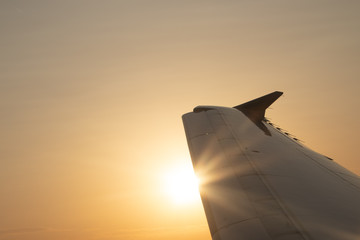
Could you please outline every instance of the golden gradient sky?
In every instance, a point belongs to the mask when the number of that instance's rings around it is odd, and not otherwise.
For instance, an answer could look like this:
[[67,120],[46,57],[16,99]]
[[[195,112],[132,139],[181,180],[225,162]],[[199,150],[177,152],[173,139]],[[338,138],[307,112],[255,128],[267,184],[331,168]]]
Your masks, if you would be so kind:
[[5,1],[0,1],[0,234],[0,240],[113,240],[117,239],[156,240],[174,239],[209,240],[210,236],[200,201],[186,205],[175,205],[164,190],[164,175],[172,169],[180,167],[191,168],[191,163],[181,120],[182,114],[201,104],[233,106],[276,90],[286,92],[267,113],[272,120],[298,137],[314,150],[333,158],[342,165],[359,174],[360,164],[358,160],[360,104],[360,2],[356,0],[337,1],[333,0],[272,1],[244,0],[207,1],[139,0],[115,1]]

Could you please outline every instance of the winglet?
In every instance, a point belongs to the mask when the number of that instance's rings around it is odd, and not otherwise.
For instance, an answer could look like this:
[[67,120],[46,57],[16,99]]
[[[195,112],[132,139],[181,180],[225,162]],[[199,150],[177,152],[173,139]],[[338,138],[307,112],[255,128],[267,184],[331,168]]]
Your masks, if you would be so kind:
[[261,97],[242,104],[234,107],[235,108],[242,112],[251,120],[256,124],[260,124],[261,122],[264,118],[265,114],[265,110],[283,94],[283,92],[276,91],[274,92]]

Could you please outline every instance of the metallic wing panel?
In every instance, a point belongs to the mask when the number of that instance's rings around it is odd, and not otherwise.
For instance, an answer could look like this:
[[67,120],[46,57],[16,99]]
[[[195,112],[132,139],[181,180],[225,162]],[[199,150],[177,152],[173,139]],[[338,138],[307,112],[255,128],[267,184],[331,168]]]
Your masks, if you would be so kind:
[[183,115],[184,126],[195,172],[201,179],[200,193],[212,236],[214,240],[230,240],[234,239],[255,240],[279,239],[283,240],[314,239],[320,240],[325,239],[360,239],[360,178],[331,160],[305,147],[281,132],[265,121],[261,121],[261,126],[243,112],[233,108],[203,106],[195,108],[196,111]]

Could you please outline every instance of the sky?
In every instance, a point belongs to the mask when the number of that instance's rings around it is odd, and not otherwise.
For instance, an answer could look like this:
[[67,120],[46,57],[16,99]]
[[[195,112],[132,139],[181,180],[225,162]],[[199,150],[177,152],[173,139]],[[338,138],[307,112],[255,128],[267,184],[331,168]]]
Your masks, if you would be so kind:
[[175,175],[183,169],[191,171],[192,167],[181,119],[181,115],[202,104],[231,107],[274,91],[283,91],[284,95],[268,109],[266,116],[301,140],[312,149],[331,158],[355,173],[360,174],[358,158],[360,70],[360,2],[355,0],[304,0],[300,1],[278,0],[248,0],[240,1],[188,0],[58,1],[20,1],[0,0],[0,11],[0,240],[64,240],[139,240],[186,239],[211,240],[200,198],[187,203],[178,203],[170,195],[167,176]]

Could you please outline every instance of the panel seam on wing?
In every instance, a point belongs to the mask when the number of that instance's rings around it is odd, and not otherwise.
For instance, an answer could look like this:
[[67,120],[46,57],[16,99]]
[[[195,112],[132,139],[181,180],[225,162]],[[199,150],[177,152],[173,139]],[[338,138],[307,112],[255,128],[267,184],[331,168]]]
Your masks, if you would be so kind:
[[[271,194],[273,198],[278,204],[284,215],[292,224],[295,228],[298,233],[305,239],[311,239],[311,237],[306,233],[304,228],[299,221],[295,219],[295,215],[294,217],[290,212],[290,211],[286,206],[279,198],[277,193],[271,187],[266,179],[266,175],[262,174],[258,167],[257,168],[256,163],[249,159],[249,158],[245,153],[240,144],[238,140],[235,136],[233,130],[231,126],[224,115],[221,110],[217,111],[219,112],[223,120],[230,131],[232,136],[241,152],[241,154],[245,157],[252,167],[256,173],[258,177]],[[275,237],[274,235],[270,233],[268,229],[264,224],[262,217],[261,219],[262,216],[256,209],[252,202],[250,201],[253,206],[255,211],[257,212],[259,217],[258,218],[269,235]],[[238,179],[238,176],[235,172],[235,175]]]

